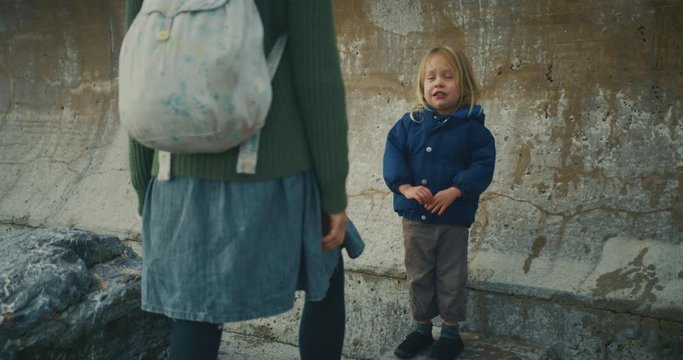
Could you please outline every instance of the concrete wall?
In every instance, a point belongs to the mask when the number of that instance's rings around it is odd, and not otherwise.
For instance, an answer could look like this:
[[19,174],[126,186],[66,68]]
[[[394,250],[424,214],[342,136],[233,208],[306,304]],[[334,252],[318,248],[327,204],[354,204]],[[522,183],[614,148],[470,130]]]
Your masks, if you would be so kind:
[[[674,322],[678,327],[683,320],[683,130],[682,98],[679,90],[683,84],[683,0],[616,0],[612,1],[512,0],[347,0],[334,2],[339,48],[346,83],[350,125],[351,172],[348,181],[351,202],[348,211],[368,243],[365,256],[346,264],[353,274],[367,274],[392,281],[403,277],[403,250],[398,217],[391,210],[391,195],[383,184],[381,164],[386,132],[413,104],[413,78],[424,50],[442,44],[464,47],[469,53],[482,86],[488,125],[496,137],[498,157],[494,182],[484,196],[471,233],[470,262],[472,290],[561,302]],[[136,202],[128,181],[126,137],[118,125],[116,105],[116,60],[122,33],[122,0],[13,0],[0,2],[0,228],[7,232],[18,226],[72,226],[134,239],[140,238]],[[356,309],[369,309],[378,304],[354,298]],[[383,312],[398,314],[405,312],[405,302]],[[366,291],[349,282],[349,293],[362,295]]]
[[123,9],[121,1],[76,1],[66,0],[20,1],[0,2],[0,224],[36,226],[72,226],[131,237],[139,228],[134,194],[128,182],[127,167],[127,141],[119,126],[116,104],[116,67],[118,48],[122,37]]
[[[337,1],[336,10],[340,51],[347,85],[351,127],[350,213],[369,242],[369,255],[354,263],[358,269],[395,274],[403,271],[399,223],[391,208],[391,196],[381,179],[381,161],[386,131],[413,103],[413,76],[424,49],[443,44],[464,47],[471,56],[482,87],[488,125],[496,137],[498,157],[494,183],[484,195],[472,232],[470,260],[473,282],[532,293],[579,293],[607,297],[619,289],[632,289],[651,277],[624,277],[618,286],[592,280],[589,274],[609,255],[632,261],[638,256],[629,250],[629,239],[643,239],[648,264],[656,263],[657,270],[667,266],[665,280],[650,292],[667,299],[660,304],[664,312],[683,303],[682,269],[675,258],[656,257],[682,247],[683,235],[683,128],[679,87],[683,84],[683,1],[412,1]],[[624,266],[613,262],[610,271]],[[624,252],[606,255],[606,249]]]

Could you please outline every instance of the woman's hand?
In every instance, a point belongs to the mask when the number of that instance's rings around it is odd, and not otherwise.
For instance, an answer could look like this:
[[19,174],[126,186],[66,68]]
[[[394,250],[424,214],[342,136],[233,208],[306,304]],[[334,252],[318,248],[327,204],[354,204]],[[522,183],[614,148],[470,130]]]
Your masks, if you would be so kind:
[[427,188],[423,186],[418,186],[414,187],[407,184],[405,184],[398,187],[399,192],[404,195],[408,199],[413,199],[417,201],[420,205],[424,205],[429,204],[432,200],[432,195],[431,191]]
[[425,208],[432,213],[438,213],[438,215],[442,215],[449,206],[458,198],[462,196],[461,190],[455,187],[451,187],[440,191],[435,195],[433,197],[430,203],[426,204]]
[[323,214],[323,222],[329,221],[329,229],[327,233],[323,235],[322,246],[323,251],[328,251],[340,246],[343,242],[349,222],[348,218],[345,212],[330,214]]

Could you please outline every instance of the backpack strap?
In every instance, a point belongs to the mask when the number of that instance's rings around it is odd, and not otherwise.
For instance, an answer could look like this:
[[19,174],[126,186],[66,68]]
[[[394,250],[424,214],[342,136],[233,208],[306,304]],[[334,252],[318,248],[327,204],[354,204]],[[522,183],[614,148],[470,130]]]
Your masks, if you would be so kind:
[[[258,132],[240,144],[236,169],[237,173],[248,174],[255,174],[260,138],[260,129]],[[286,45],[287,35],[283,34],[278,39],[272,49],[267,58],[267,64],[271,82],[275,75]]]
[[267,64],[269,73],[271,80],[274,78],[276,71],[284,51],[286,44],[287,38],[287,34],[282,34],[278,39],[271,50],[267,58]]

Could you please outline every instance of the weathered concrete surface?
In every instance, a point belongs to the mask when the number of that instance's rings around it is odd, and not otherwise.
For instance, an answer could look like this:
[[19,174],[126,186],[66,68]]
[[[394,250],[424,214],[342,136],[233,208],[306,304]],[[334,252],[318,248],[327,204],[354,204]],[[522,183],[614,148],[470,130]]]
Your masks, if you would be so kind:
[[[683,323],[679,321],[648,317],[624,311],[600,308],[576,299],[559,296],[548,298],[485,290],[473,286],[469,292],[467,312],[468,319],[463,325],[464,330],[497,337],[506,336],[533,344],[547,345],[559,359],[656,359],[679,360],[683,354]],[[346,272],[347,326],[344,350],[347,356],[360,359],[377,359],[392,350],[414,326],[410,318],[410,308],[407,297],[408,288],[405,280],[352,272]],[[302,300],[299,296],[295,308],[281,316],[227,325],[226,331],[243,333],[288,344],[297,344],[298,325],[302,307]]]
[[[507,295],[543,300],[545,304],[577,305],[581,309],[594,309],[605,317],[613,312],[625,323],[611,323],[619,332],[605,328],[605,336],[568,330],[546,340],[558,343],[558,354],[564,358],[620,358],[613,352],[583,348],[579,342],[626,348],[646,332],[619,333],[631,325],[663,320],[669,326],[679,326],[683,320],[683,267],[680,260],[683,238],[683,133],[681,89],[683,85],[683,1],[390,1],[357,1],[337,3],[337,25],[347,86],[351,123],[351,204],[349,212],[368,242],[366,255],[348,266],[359,271],[401,277],[403,253],[399,222],[391,208],[391,196],[381,180],[381,161],[386,131],[414,103],[412,82],[420,56],[428,48],[439,44],[462,45],[469,51],[481,83],[488,124],[497,139],[498,159],[494,183],[484,195],[470,238],[471,299],[485,293],[498,300],[489,302],[485,321],[473,316],[468,323],[476,330],[491,331],[512,317],[520,324],[502,327],[525,339],[542,341],[533,325],[521,326],[526,321],[537,326],[551,326],[551,319],[562,319],[560,311],[532,313],[530,308],[501,310]],[[582,313],[569,311],[564,319],[580,325]],[[644,358],[655,357],[657,347],[648,340],[642,344],[651,346]],[[670,337],[659,345],[682,343],[681,337]],[[572,346],[591,356],[573,357]],[[665,329],[655,327],[647,332],[666,333]],[[544,314],[551,317],[544,323],[537,320]],[[672,356],[682,356],[678,346]],[[377,306],[366,299],[367,307]]]
[[580,303],[566,302],[561,299],[554,299],[550,301],[540,301],[536,298],[479,291],[472,291],[469,297],[467,328],[471,331],[522,338],[526,341],[550,345],[559,359],[613,359],[617,360],[654,359],[679,360],[683,354],[683,326],[682,322],[634,315],[629,313],[587,307]]
[[[555,359],[554,353],[546,347],[523,344],[512,339],[497,337],[482,337],[477,334],[464,332],[460,334],[466,346],[464,352],[457,359],[464,360],[536,360],[551,360]],[[414,359],[417,360],[427,360],[431,347],[418,354]],[[399,358],[393,354],[393,350],[380,357],[380,360],[395,360]],[[433,335],[436,340],[439,336],[440,328],[435,327],[433,331]]]
[[497,139],[498,159],[494,182],[484,197],[472,233],[471,256],[484,251],[516,256],[519,261],[506,267],[524,284],[537,267],[538,259],[598,264],[605,240],[619,235],[653,240],[657,244],[680,244],[683,240],[683,131],[680,90],[683,83],[683,1],[544,1],[522,2],[498,1],[350,1],[337,4],[337,25],[348,92],[351,126],[352,172],[349,184],[352,195],[350,212],[369,241],[368,253],[383,256],[367,256],[355,263],[364,269],[393,273],[402,271],[400,226],[391,209],[391,200],[381,178],[381,161],[387,129],[413,104],[412,81],[419,58],[426,48],[444,43],[464,46],[472,56],[475,69],[481,81],[488,123]]
[[140,311],[140,277],[141,258],[116,237],[96,235],[88,232],[63,228],[31,230],[0,238],[0,279],[2,286],[0,293],[0,359],[158,359],[168,346],[171,322],[165,318]]
[[[463,360],[505,360],[553,360],[554,356],[549,348],[523,344],[516,340],[498,337],[484,337],[471,333],[462,333],[463,338],[467,345],[465,351],[458,359]],[[219,360],[295,360],[300,359],[298,348],[289,344],[281,343],[274,340],[258,336],[245,335],[226,331],[223,335],[222,342],[219,352]],[[399,359],[393,355],[393,350],[375,359],[392,360]],[[425,352],[415,357],[416,360],[425,360],[430,350],[425,350]],[[434,337],[438,337],[438,331],[436,327]],[[352,359],[343,356],[341,360]]]
[[[381,162],[386,131],[414,103],[412,82],[420,56],[428,48],[440,44],[463,45],[469,52],[482,85],[488,124],[497,139],[498,159],[494,182],[483,198],[472,233],[470,251],[471,287],[497,300],[479,304],[487,321],[471,316],[469,323],[475,330],[488,331],[501,327],[525,339],[543,341],[542,335],[534,335],[557,318],[581,326],[582,311],[533,312],[534,307],[500,309],[507,297],[498,294],[544,299],[550,304],[576,304],[581,309],[597,309],[603,320],[614,310],[622,321],[584,333],[564,328],[545,340],[558,343],[557,352],[564,358],[621,358],[616,353],[605,350],[611,340],[612,350],[638,343],[645,333],[668,333],[657,326],[642,332],[628,327],[666,319],[667,326],[679,326],[683,320],[683,266],[680,261],[683,238],[683,110],[680,89],[683,85],[683,1],[409,1],[358,1],[337,2],[337,25],[347,87],[351,123],[351,203],[349,212],[368,242],[366,255],[348,265],[357,271],[401,277],[403,253],[399,222],[391,208],[391,196],[381,180]],[[645,339],[643,359],[655,357],[658,346]],[[356,300],[365,302],[364,307],[377,307],[358,290]],[[670,337],[659,345],[682,343],[681,337]],[[574,349],[582,349],[584,356],[573,357]],[[519,324],[501,325],[514,317]],[[680,346],[670,355],[681,356]]]
[[535,259],[536,271],[527,273],[528,284],[534,284],[525,288],[519,280],[521,275],[509,270],[517,263],[524,261],[524,257],[513,254],[503,254],[485,251],[478,252],[471,261],[471,286],[478,289],[516,295],[522,295],[555,301],[575,302],[592,307],[664,319],[679,321],[683,320],[683,288],[682,273],[683,245],[663,244],[652,241],[624,237],[607,239],[600,250],[603,254],[598,263],[574,261],[563,259],[550,260],[546,258]]
[[[474,317],[470,326],[503,335],[497,328],[536,341],[533,325],[556,326],[531,319],[560,319],[565,308],[576,327],[564,335],[559,329],[548,341],[569,341],[556,347],[569,358],[576,343],[602,344],[601,356],[607,357],[610,338],[625,349],[641,340],[630,335],[658,334],[681,323],[683,269],[678,256],[683,239],[683,105],[679,89],[683,86],[683,0],[543,1],[351,0],[334,2],[340,52],[346,84],[350,122],[351,171],[348,183],[351,197],[348,211],[368,243],[363,257],[347,263],[351,278],[374,277],[372,283],[383,289],[404,277],[402,244],[399,221],[391,209],[391,196],[381,179],[381,161],[387,129],[413,104],[412,82],[420,56],[427,48],[440,44],[462,45],[468,50],[481,83],[488,124],[497,139],[498,159],[494,182],[483,198],[471,236],[470,257],[472,301],[486,294],[487,321]],[[18,226],[71,225],[134,239],[139,237],[139,220],[126,169],[126,140],[118,125],[114,95],[116,91],[116,56],[122,33],[122,1],[13,0],[0,3],[0,223],[9,229]],[[366,281],[348,281],[349,302],[355,302],[347,337],[389,347],[409,326],[404,286],[377,297],[367,296]],[[666,324],[643,332],[578,331],[595,325],[575,320],[592,311],[626,321],[609,323],[618,329],[652,320]],[[537,299],[542,306],[500,310],[508,298]],[[510,316],[529,322],[530,326],[502,326]],[[285,333],[292,322],[278,319],[278,324]],[[545,305],[558,311],[541,311]]]
[[0,224],[15,224],[35,227],[48,226],[76,226],[102,233],[113,233],[125,238],[135,237],[140,223],[135,208],[135,197],[128,183],[127,166],[127,139],[119,129],[115,97],[117,55],[122,35],[123,1],[44,1],[4,1],[0,3]]
[[[300,359],[299,350],[296,346],[275,341],[271,339],[261,337],[228,332],[223,333],[221,346],[219,350],[218,360],[296,360]],[[342,357],[342,360],[346,360],[351,358]]]

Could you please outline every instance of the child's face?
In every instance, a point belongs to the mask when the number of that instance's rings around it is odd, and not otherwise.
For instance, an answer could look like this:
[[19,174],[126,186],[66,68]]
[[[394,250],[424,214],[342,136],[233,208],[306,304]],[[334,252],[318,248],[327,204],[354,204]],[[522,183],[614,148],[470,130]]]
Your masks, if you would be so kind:
[[439,114],[446,115],[454,111],[458,105],[460,98],[460,92],[458,88],[455,74],[453,70],[442,56],[438,54],[432,57],[427,63],[425,69],[425,76],[423,82],[424,92],[423,96],[427,103],[436,110]]

